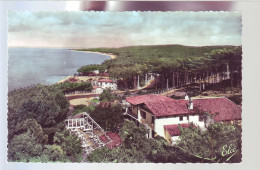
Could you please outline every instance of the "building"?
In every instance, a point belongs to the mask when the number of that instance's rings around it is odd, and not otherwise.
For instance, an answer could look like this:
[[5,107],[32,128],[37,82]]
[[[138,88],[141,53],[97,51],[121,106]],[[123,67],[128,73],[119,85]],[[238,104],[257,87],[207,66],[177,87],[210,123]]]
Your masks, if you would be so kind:
[[101,87],[93,86],[93,90],[92,91],[96,94],[101,94],[102,93],[104,89]]
[[165,134],[164,138],[170,143],[175,143],[178,139],[181,134],[180,129],[179,131],[179,126],[181,126],[183,128],[188,128],[192,125],[188,124],[181,124],[179,125],[176,124],[172,125],[164,125],[165,132],[164,136]]
[[[149,131],[148,137],[154,137],[155,135],[159,135],[163,137],[173,144],[178,138],[179,134],[178,125],[185,127],[191,123],[196,126],[200,127],[202,130],[206,129],[207,125],[216,121],[221,121],[233,123],[241,120],[241,114],[242,110],[234,103],[228,99],[224,97],[216,98],[190,99],[186,100],[184,99],[180,100],[176,100],[162,95],[143,95],[139,96],[129,97],[125,99],[131,104],[131,107],[127,110],[127,114],[132,117],[135,117],[137,121],[145,125]],[[168,138],[170,134],[171,138]]]
[[115,81],[108,79],[99,79],[97,83],[97,86],[103,88],[103,89],[110,88],[112,90],[117,90],[117,83]]

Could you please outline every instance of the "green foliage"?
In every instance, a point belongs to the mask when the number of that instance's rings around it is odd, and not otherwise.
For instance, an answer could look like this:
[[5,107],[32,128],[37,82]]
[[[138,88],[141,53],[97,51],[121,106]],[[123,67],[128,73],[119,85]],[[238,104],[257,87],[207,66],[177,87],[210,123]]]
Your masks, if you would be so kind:
[[[131,162],[129,163],[139,162],[172,163],[205,162],[209,163],[218,162],[241,162],[241,129],[232,125],[227,125],[220,123],[216,123],[209,126],[207,131],[202,131],[199,129],[192,126],[189,128],[179,128],[181,132],[181,141],[176,145],[170,146],[164,138],[158,136],[153,139],[147,139],[145,135],[147,131],[142,125],[136,126],[134,122],[128,121],[126,120],[123,126],[120,130],[120,135],[124,142],[121,146],[113,149],[109,149],[105,147],[96,150],[89,155],[88,161],[93,162]],[[233,153],[229,153],[233,150],[229,150],[228,146],[234,147],[237,152]]]
[[54,162],[58,161],[61,162],[65,162],[66,160],[66,156],[61,146],[57,145],[53,144],[55,145],[45,145],[43,152],[41,156],[41,161],[44,162]]
[[70,82],[66,81],[66,82],[53,85],[54,86],[56,86],[61,89],[63,93],[66,93],[78,91],[91,91],[93,88],[91,82],[79,82],[81,83],[72,82],[74,83]]
[[82,105],[76,105],[75,107],[74,105],[74,110],[72,114],[72,115],[76,115],[83,112],[91,113],[92,112],[95,110],[95,107],[91,105],[90,106]]
[[[61,90],[55,86],[46,86],[38,85],[32,87],[11,91],[8,95],[8,161],[37,162],[62,161],[80,161],[82,148],[81,147],[81,141],[76,136],[72,136],[67,132],[61,131],[65,128],[64,122],[68,110],[69,104]],[[55,133],[55,139],[53,137]]]
[[[158,73],[166,71],[170,68],[178,69],[178,67],[182,67],[185,62],[187,69],[193,69],[190,67],[199,67],[204,66],[206,62],[212,61],[213,65],[213,59],[207,59],[207,57],[204,57],[204,54],[208,54],[215,51],[212,55],[218,52],[218,50],[222,50],[222,53],[227,52],[231,49],[235,48],[231,46],[220,46],[198,47],[192,47],[177,45],[162,45],[160,46],[144,46],[128,47],[109,49],[98,49],[96,50],[105,52],[108,50],[113,53],[117,53],[119,55],[116,59],[105,61],[103,65],[108,66],[109,72],[116,77],[121,76],[119,77],[124,77],[131,76],[131,74],[138,74],[153,70]],[[221,60],[224,58],[218,58],[214,60]],[[118,69],[117,71],[113,71],[113,69]],[[94,51],[96,49],[91,49]]]
[[99,70],[99,73],[103,73],[106,69],[106,67],[102,65],[91,64],[91,65],[82,66],[82,67],[77,70],[77,72],[82,72],[80,73],[88,72],[92,72],[96,70]]
[[[178,84],[177,86],[185,84],[187,74],[193,78],[197,77],[197,79],[201,76],[205,76],[209,70],[212,74],[216,72],[221,73],[226,71],[226,64],[229,64],[231,73],[231,79],[233,80],[234,70],[239,70],[238,75],[235,81],[238,85],[241,80],[241,72],[242,48],[233,46],[217,46],[197,47],[193,47],[177,45],[161,45],[159,46],[143,46],[127,47],[107,49],[88,49],[88,51],[109,52],[117,55],[116,59],[104,61],[100,66],[106,67],[108,69],[108,73],[113,77],[119,78],[123,81],[117,85],[119,89],[132,88],[136,88],[137,80],[137,75],[143,77],[147,73],[155,73],[160,75],[160,84],[158,84],[159,88],[165,88],[166,81],[166,77],[171,80],[170,82],[172,87],[176,85],[176,83],[173,79],[174,74],[178,74]],[[143,86],[143,80],[139,81]],[[233,86],[233,81],[230,82]]]
[[123,121],[122,107],[119,105],[115,104],[110,107],[102,107],[100,106],[96,107],[94,111],[90,113],[90,116],[103,128],[107,131],[109,131],[116,132],[119,128],[119,126]]
[[76,137],[78,136],[71,135],[70,136],[69,131],[64,131],[62,132],[56,132],[54,138],[54,143],[60,146],[66,155],[68,156],[70,160],[74,162],[74,161],[77,162],[81,161],[79,155],[81,155],[82,151],[81,140]]
[[123,141],[125,141],[124,144],[126,148],[133,148],[140,149],[144,147],[145,143],[139,141],[143,141],[146,140],[146,133],[148,132],[142,124],[140,124],[140,127],[136,126],[136,124],[132,121],[125,121],[124,125],[120,130],[120,136]]
[[134,122],[126,121],[123,126],[120,130],[120,134],[121,138],[124,142],[122,146],[113,149],[109,149],[105,147],[98,149],[91,153],[88,157],[88,161],[93,162],[127,162],[131,163],[138,162],[150,162],[145,158],[145,154],[141,151],[145,151],[145,142],[146,138],[145,135],[146,131],[144,127],[140,127],[136,126]]
[[181,132],[180,141],[177,145],[183,152],[183,155],[187,155],[186,161],[191,162],[241,162],[241,128],[233,125],[227,125],[223,123],[215,123],[209,125],[206,131],[202,131],[198,128],[193,128],[192,126],[189,128],[185,128],[179,127]]
[[101,147],[103,148],[97,149],[91,153],[88,157],[88,161],[93,162],[104,163],[113,162],[117,154],[116,153],[116,149],[114,149],[112,150],[106,147]]
[[61,91],[56,88],[51,86],[46,86],[39,85],[23,89],[11,91],[8,95],[8,141],[17,133],[14,133],[20,130],[16,128],[18,124],[28,119],[35,119],[43,128],[52,127],[59,123],[64,121],[66,117],[66,114],[68,111],[69,104],[66,99],[64,95]]
[[241,105],[242,103],[242,95],[231,95],[233,96],[229,96],[228,99],[232,101],[238,105]]
[[121,146],[113,149],[109,149],[105,147],[98,149],[91,153],[88,157],[88,161],[93,162],[112,162],[117,163],[122,162],[126,163],[126,162],[130,163],[153,162],[170,162],[168,161],[174,162],[175,159],[174,150],[170,148],[167,143],[163,138],[149,139],[146,138],[146,134],[147,130],[142,125],[138,126],[133,122],[125,120],[123,127],[120,130],[120,135],[124,142]]
[[28,131],[29,130],[35,137],[37,142],[42,144],[46,144],[48,141],[48,135],[46,135],[43,131],[42,127],[39,125],[35,119],[26,119],[25,121],[21,122],[18,123],[17,126],[15,133],[18,134],[20,134]]
[[104,89],[102,93],[101,93],[99,97],[99,101],[110,101],[111,102],[115,100],[116,96],[115,95],[111,93],[111,89],[107,88],[109,89]]
[[91,100],[91,102],[98,103],[100,101],[96,99],[92,99],[94,100]]
[[29,161],[30,158],[39,156],[42,154],[43,146],[40,142],[39,144],[37,137],[29,130],[25,133],[19,134],[20,135],[15,135],[13,139],[8,145],[8,160],[11,161]]

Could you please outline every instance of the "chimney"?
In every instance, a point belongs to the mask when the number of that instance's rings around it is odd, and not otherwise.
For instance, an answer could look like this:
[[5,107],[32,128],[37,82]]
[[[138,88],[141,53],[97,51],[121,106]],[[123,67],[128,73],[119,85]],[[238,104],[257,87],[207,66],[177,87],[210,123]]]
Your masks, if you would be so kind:
[[193,102],[191,98],[190,97],[189,102],[188,109],[191,110],[193,109]]

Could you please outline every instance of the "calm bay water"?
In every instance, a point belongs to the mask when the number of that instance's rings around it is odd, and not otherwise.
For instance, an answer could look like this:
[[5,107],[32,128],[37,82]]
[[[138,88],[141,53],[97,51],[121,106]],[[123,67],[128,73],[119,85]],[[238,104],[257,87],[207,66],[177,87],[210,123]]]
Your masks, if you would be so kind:
[[92,53],[79,52],[66,49],[40,48],[9,48],[8,51],[9,55],[8,68],[8,85],[9,91],[15,89],[32,85],[40,83],[41,84],[53,84],[62,79],[77,72],[77,69],[84,65],[93,64],[100,64],[105,60],[110,59],[110,56]]

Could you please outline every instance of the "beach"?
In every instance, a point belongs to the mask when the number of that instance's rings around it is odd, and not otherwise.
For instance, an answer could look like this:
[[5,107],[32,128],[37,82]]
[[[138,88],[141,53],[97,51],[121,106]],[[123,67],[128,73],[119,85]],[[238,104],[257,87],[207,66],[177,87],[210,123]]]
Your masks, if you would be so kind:
[[86,82],[91,79],[92,81],[96,81],[100,78],[105,76],[68,76],[63,79],[58,81],[57,83],[64,83],[64,82],[69,80],[71,78],[75,78],[79,81],[76,82]]
[[111,53],[95,52],[91,51],[79,51],[75,49],[70,49],[77,52],[91,53],[97,54],[106,55],[110,57],[111,59],[115,59],[117,56]]

